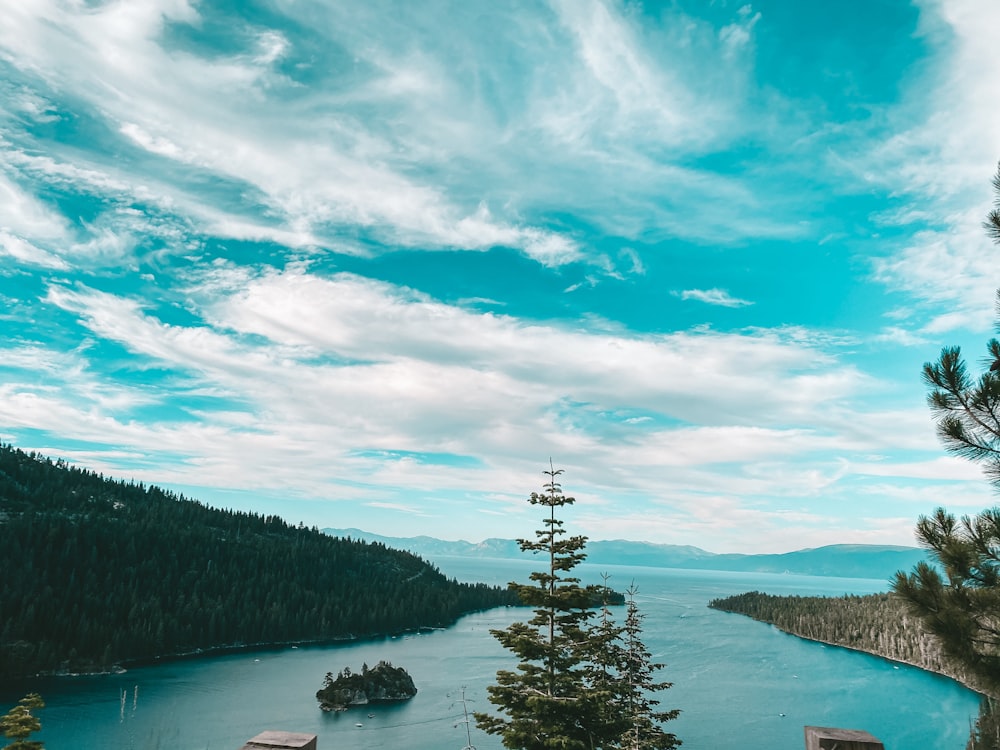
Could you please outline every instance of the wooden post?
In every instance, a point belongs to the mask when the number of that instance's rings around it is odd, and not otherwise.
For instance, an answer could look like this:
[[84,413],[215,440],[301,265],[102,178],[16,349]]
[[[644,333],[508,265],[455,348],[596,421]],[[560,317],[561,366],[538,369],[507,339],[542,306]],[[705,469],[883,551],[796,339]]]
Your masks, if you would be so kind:
[[865,731],[859,730],[806,726],[804,730],[805,734],[805,750],[885,750],[883,743]]
[[317,735],[273,730],[267,730],[257,735],[246,743],[240,750],[317,750]]

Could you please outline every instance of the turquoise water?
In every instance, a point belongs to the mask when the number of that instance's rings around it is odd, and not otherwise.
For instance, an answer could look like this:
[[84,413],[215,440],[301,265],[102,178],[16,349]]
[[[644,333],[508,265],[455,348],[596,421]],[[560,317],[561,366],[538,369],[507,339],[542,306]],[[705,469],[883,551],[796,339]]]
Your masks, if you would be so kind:
[[[493,639],[488,631],[528,617],[527,609],[503,609],[467,616],[447,630],[333,646],[289,648],[174,662],[134,669],[119,675],[44,679],[0,688],[0,707],[4,710],[29,688],[41,692],[48,705],[41,713],[46,750],[184,749],[237,750],[249,738],[268,728],[317,733],[320,750],[399,748],[410,750],[461,750],[467,743],[461,698],[463,687],[470,711],[490,709],[485,690],[499,668],[513,668],[511,657]],[[767,750],[804,748],[803,725],[865,729],[881,739],[888,750],[917,747],[926,750],[962,750],[979,697],[950,680],[870,656],[800,640],[749,619],[708,609],[710,598],[757,589],[776,594],[831,595],[884,591],[885,581],[607,566],[582,567],[584,580],[597,582],[601,571],[611,572],[611,584],[621,591],[635,581],[645,619],[645,639],[656,660],[668,664],[660,676],[675,685],[660,696],[663,708],[681,708],[681,717],[667,726],[683,740],[685,750]],[[408,669],[419,690],[409,703],[333,713],[319,711],[314,696],[326,672],[384,660]],[[433,561],[448,575],[471,581],[526,581],[531,562],[441,559]],[[502,750],[498,739],[472,729],[472,744],[479,750]]]

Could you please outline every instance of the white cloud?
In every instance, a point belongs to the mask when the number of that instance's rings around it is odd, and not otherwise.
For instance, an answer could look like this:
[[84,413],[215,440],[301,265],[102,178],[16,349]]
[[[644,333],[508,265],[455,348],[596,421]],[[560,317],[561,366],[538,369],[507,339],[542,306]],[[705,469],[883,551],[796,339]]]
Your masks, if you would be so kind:
[[679,292],[675,292],[682,300],[695,300],[709,304],[733,308],[746,306],[754,304],[753,302],[733,297],[725,290],[715,288],[706,290],[692,289]]
[[741,7],[738,12],[739,20],[722,28],[719,33],[720,40],[723,44],[727,55],[734,55],[742,52],[751,44],[753,28],[761,20],[761,14],[753,11],[752,6],[748,4]]
[[854,473],[875,476],[885,476],[909,478],[914,479],[983,481],[982,467],[968,461],[949,456],[922,461],[903,463],[889,462],[867,463],[856,463],[851,466]]
[[5,231],[0,230],[0,250],[23,263],[53,269],[65,270],[69,267],[67,263],[53,254],[41,249],[22,239]]
[[[744,409],[735,404],[756,403],[762,416],[780,399],[783,403],[826,403],[858,387],[863,379],[849,368],[828,367],[830,361],[809,346],[786,343],[779,334],[765,332],[753,337],[726,334],[643,336],[631,337],[563,330],[550,326],[520,324],[516,319],[492,314],[479,314],[437,302],[419,294],[346,274],[323,278],[292,271],[245,279],[244,288],[217,301],[210,307],[212,322],[223,328],[266,337],[277,344],[308,347],[310,351],[334,352],[339,356],[389,362],[439,362],[541,383],[557,382],[546,366],[548,352],[559,351],[565,372],[574,374],[572,388],[564,392],[577,399],[614,408],[648,404],[656,408],[669,408],[685,418],[726,421]],[[784,380],[781,389],[765,383],[769,377]],[[730,401],[732,408],[719,408]]]
[[[816,497],[836,491],[845,478],[885,470],[848,457],[900,450],[915,433],[906,415],[860,413],[844,405],[874,383],[796,336],[765,332],[741,335],[710,332],[656,336],[574,330],[446,305],[416,292],[342,273],[326,278],[305,273],[304,267],[256,274],[220,264],[189,289],[189,300],[207,325],[167,325],[130,300],[84,288],[51,287],[46,301],[78,316],[95,337],[127,348],[144,366],[173,373],[171,386],[157,393],[188,414],[188,419],[132,423],[127,402],[94,406],[94,398],[72,390],[65,401],[22,384],[8,393],[9,417],[31,412],[33,429],[57,425],[61,435],[193,457],[159,480],[211,486],[282,487],[329,497],[329,482],[348,475],[376,485],[433,493],[467,486],[528,487],[539,456],[553,455],[573,469],[575,484],[598,500],[631,489],[654,497],[670,486],[685,507],[707,492],[734,497]],[[379,460],[386,451],[433,452],[476,457],[482,465],[463,472],[414,460]],[[612,417],[634,409],[676,422],[667,428]],[[937,448],[928,430],[913,446]],[[408,504],[383,492],[377,501]],[[559,351],[559,368],[550,367],[551,352]]]
[[921,69],[924,75],[912,78],[903,104],[890,114],[890,122],[897,127],[895,134],[864,157],[866,177],[872,183],[886,185],[909,198],[896,214],[877,217],[884,223],[922,227],[933,217],[933,225],[896,242],[900,249],[893,256],[875,262],[878,279],[932,303],[949,305],[953,315],[938,318],[931,326],[937,332],[960,326],[982,331],[989,326],[994,293],[1000,281],[993,258],[996,252],[980,227],[992,200],[990,183],[1000,152],[1000,105],[991,93],[996,86],[993,71],[1000,67],[1000,47],[995,43],[1000,31],[1000,6],[990,0],[922,0],[919,32],[933,56]]
[[929,483],[925,481],[911,482],[902,481],[891,483],[866,483],[859,491],[873,502],[883,506],[888,501],[894,501],[904,506],[912,508],[914,517],[911,521],[911,527],[915,525],[915,516],[919,514],[929,515],[936,507],[944,507],[958,514],[973,512],[996,505],[996,498],[988,484],[979,477],[974,481],[935,481]]
[[143,148],[153,153],[173,159],[182,160],[185,154],[180,147],[163,137],[152,136],[136,123],[125,122],[120,125],[119,131]]
[[[876,341],[892,343],[902,346],[910,347],[913,346],[923,346],[930,343],[929,339],[919,334],[904,328],[896,326],[889,326],[884,328],[874,337]],[[929,333],[934,332],[932,325],[923,329]]]
[[67,223],[61,215],[0,172],[0,228],[13,235],[18,235],[24,242],[64,240],[68,234]]
[[646,270],[639,253],[632,248],[625,247],[620,250],[618,254],[620,258],[627,261],[630,267],[626,273],[637,275],[645,275]]
[[[914,400],[858,369],[859,349],[876,341],[916,347],[942,332],[987,323],[996,279],[990,245],[978,232],[991,170],[971,166],[998,143],[990,71],[971,68],[995,57],[995,12],[971,2],[923,3],[924,41],[938,54],[901,108],[871,115],[897,132],[864,160],[865,185],[919,201],[872,217],[886,232],[874,276],[903,294],[906,325],[847,335],[809,328],[672,331],[644,334],[583,314],[570,323],[516,318],[514,298],[494,300],[488,313],[331,268],[370,268],[364,260],[380,252],[514,248],[558,286],[588,292],[558,299],[569,312],[600,294],[599,281],[658,273],[657,242],[688,251],[687,240],[721,249],[758,237],[817,239],[827,256],[851,245],[852,231],[802,218],[814,194],[794,178],[817,161],[789,164],[786,146],[814,129],[813,112],[783,118],[779,93],[755,88],[755,35],[766,20],[748,4],[713,25],[670,8],[641,19],[633,4],[587,0],[511,10],[501,4],[448,8],[451,35],[419,18],[426,10],[397,4],[298,2],[277,8],[293,21],[285,31],[235,22],[224,55],[174,48],[170,25],[199,23],[202,6],[177,0],[91,4],[40,1],[12,6],[0,31],[0,60],[17,90],[0,156],[0,246],[50,289],[41,302],[60,320],[75,318],[101,350],[126,351],[126,365],[142,370],[148,387],[119,388],[121,373],[84,348],[60,358],[59,345],[8,348],[0,422],[96,443],[132,446],[127,456],[169,454],[181,460],[150,479],[203,486],[273,488],[302,496],[362,498],[397,516],[419,507],[405,492],[426,492],[429,518],[472,487],[533,487],[539,458],[556,454],[603,516],[622,519],[622,492],[664,499],[661,534],[711,533],[713,516],[724,518],[716,538],[740,545],[740,522],[759,524],[764,546],[789,528],[802,543],[848,529],[851,492],[867,478],[944,481],[956,467],[923,460],[939,449],[929,419]],[[50,142],[40,126],[56,112],[71,116],[96,143]],[[430,451],[476,458],[468,473],[415,460],[377,458],[397,451]],[[746,145],[767,154],[769,169],[732,165],[733,172],[701,166]],[[716,287],[674,292],[679,298],[732,309],[755,304]],[[170,294],[143,302],[118,291],[134,271]],[[58,192],[87,199],[96,216],[72,217],[43,197]],[[886,539],[901,528],[894,515],[885,527],[866,519],[853,538]],[[512,497],[501,493],[486,510],[516,516]],[[309,259],[281,270],[249,268],[266,252],[273,264]],[[50,279],[76,268],[92,274],[85,284]],[[954,45],[938,47],[937,21],[955,30]],[[647,513],[622,521],[645,537]],[[315,30],[309,41],[295,34],[296,25]],[[965,192],[973,172],[980,192]]]
[[[151,177],[152,161],[94,163],[79,179],[115,180],[136,191],[146,186],[176,214],[179,227],[224,237],[269,239],[298,248],[328,247],[358,253],[348,238],[361,226],[389,246],[482,250],[499,245],[514,247],[547,267],[602,257],[571,234],[537,219],[551,209],[574,208],[590,221],[630,237],[651,232],[730,243],[746,236],[793,236],[803,228],[760,209],[760,194],[735,180],[663,162],[662,145],[725,141],[748,120],[735,117],[723,88],[743,75],[738,61],[706,73],[683,50],[719,44],[713,28],[689,18],[664,18],[661,28],[644,32],[625,8],[612,3],[565,3],[526,20],[497,6],[452,39],[422,38],[402,16],[397,24],[362,6],[328,7],[304,3],[282,9],[354,58],[354,69],[313,90],[275,70],[301,53],[293,36],[269,28],[237,29],[246,49],[225,56],[203,57],[169,48],[162,33],[166,24],[199,24],[195,4],[163,0],[133,10],[120,2],[89,8],[43,2],[20,6],[0,38],[9,61],[33,81],[73,93],[74,103],[149,154],[176,162],[183,170]],[[499,36],[520,51],[503,78],[482,58]],[[231,183],[226,200],[206,189],[205,175]],[[741,9],[734,24],[749,29],[756,16]],[[730,207],[723,217],[707,208],[720,200]],[[327,24],[314,24],[316,11],[327,15]],[[373,106],[386,115],[366,118]]]
[[[251,229],[261,206],[248,203],[202,229],[291,239],[310,246],[329,244],[343,226],[371,227],[386,241],[412,246],[483,250],[496,245],[514,246],[545,265],[558,265],[581,257],[574,241],[542,227],[492,217],[481,201],[478,209],[408,175],[409,162],[386,137],[375,132],[363,133],[334,109],[322,117],[323,126],[301,112],[325,103],[309,100],[309,91],[296,92],[291,82],[268,78],[271,66],[288,52],[290,41],[277,31],[263,30],[256,36],[254,55],[209,60],[167,50],[159,46],[163,21],[195,23],[198,14],[188,3],[163,1],[134,11],[119,3],[77,13],[45,4],[19,14],[0,40],[17,66],[70,87],[130,141],[152,154],[204,169],[252,188],[271,215],[272,225]],[[271,87],[282,87],[290,97],[275,107],[284,114],[276,119],[247,108],[247,95],[257,105]],[[195,217],[205,196],[184,195],[179,203]]]
[[668,141],[680,134],[689,134],[693,129],[693,97],[681,82],[671,77],[668,71],[646,57],[642,44],[625,18],[613,12],[612,7],[598,0],[582,2],[560,2],[556,4],[561,19],[574,36],[579,50],[579,55],[593,79],[614,99],[623,121],[648,118],[658,129],[661,137]]

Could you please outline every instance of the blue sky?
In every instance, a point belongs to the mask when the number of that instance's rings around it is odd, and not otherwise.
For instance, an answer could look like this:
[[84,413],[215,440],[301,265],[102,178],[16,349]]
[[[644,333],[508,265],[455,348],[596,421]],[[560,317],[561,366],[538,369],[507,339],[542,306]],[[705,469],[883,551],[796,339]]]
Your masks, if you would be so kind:
[[976,364],[990,335],[1000,267],[983,227],[999,152],[1000,6],[994,0],[674,2],[312,2],[32,0],[0,9],[0,439],[112,475],[167,486],[214,505],[281,515],[294,523],[456,539],[530,536],[539,519],[524,498],[541,485],[550,456],[577,502],[564,519],[575,534],[702,546],[715,552],[772,552],[843,542],[912,544],[915,519],[938,505],[966,514],[996,502],[977,468],[943,453],[925,404],[919,369],[945,345],[960,344]]

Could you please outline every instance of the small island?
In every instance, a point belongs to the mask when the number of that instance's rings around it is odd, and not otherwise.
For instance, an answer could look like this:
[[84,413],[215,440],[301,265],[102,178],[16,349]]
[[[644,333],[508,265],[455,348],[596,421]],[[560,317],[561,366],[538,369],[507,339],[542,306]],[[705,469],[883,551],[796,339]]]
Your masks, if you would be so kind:
[[364,664],[360,673],[353,673],[349,667],[345,667],[335,679],[330,671],[326,675],[323,687],[315,694],[323,711],[342,711],[351,706],[380,702],[396,702],[410,699],[416,695],[417,690],[411,677],[403,668],[392,666],[388,661],[381,661],[373,668],[369,669],[368,665]]

